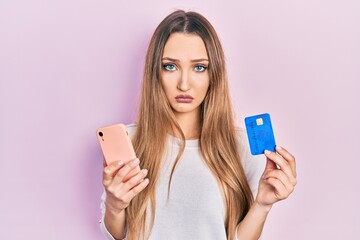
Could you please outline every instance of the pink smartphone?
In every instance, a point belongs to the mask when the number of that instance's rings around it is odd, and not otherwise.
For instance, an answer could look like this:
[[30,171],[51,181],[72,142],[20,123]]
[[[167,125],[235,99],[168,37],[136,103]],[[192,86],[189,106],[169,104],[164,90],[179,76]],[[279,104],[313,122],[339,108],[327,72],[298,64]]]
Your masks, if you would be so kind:
[[[102,150],[103,155],[107,164],[108,165],[115,161],[119,161],[121,160],[126,163],[136,158],[136,155],[132,145],[132,143],[127,131],[126,127],[122,124],[116,124],[112,125],[103,127],[97,129],[96,133]],[[124,182],[130,178],[135,175],[141,170],[138,166],[137,168],[133,170],[125,177]]]

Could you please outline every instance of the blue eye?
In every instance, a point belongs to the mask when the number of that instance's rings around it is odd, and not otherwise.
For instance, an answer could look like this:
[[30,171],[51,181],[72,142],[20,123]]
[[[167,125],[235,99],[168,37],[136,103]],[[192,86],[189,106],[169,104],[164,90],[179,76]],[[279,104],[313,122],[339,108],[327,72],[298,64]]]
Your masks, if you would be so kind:
[[206,69],[206,67],[200,65],[196,65],[198,66],[195,66],[195,71],[198,72],[204,72]]
[[164,64],[163,67],[165,70],[170,71],[175,71],[176,69],[174,64]]

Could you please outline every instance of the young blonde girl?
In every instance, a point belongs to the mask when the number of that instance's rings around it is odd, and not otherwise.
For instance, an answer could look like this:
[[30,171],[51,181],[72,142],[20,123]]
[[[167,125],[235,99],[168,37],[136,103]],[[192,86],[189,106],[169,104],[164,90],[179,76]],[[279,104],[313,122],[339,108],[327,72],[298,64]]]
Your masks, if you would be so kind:
[[[164,19],[154,32],[147,51],[138,119],[136,124],[127,125],[138,159],[125,164],[122,159],[108,166],[104,166],[103,183],[105,191],[102,198],[102,214],[101,228],[108,239],[229,239],[259,239],[267,215],[274,203],[288,197],[296,186],[296,171],[294,158],[285,148],[277,147],[275,152],[265,151],[266,159],[252,156],[249,151],[244,130],[235,127],[229,93],[223,51],[217,35],[211,24],[200,14],[193,12],[175,11]],[[127,182],[122,181],[125,176],[139,165],[141,170]]]

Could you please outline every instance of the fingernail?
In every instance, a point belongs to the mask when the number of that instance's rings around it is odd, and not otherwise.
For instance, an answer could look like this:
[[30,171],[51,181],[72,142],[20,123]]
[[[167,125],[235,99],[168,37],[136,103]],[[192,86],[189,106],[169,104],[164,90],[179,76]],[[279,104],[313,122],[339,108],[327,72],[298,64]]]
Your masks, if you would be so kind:
[[135,165],[139,164],[140,160],[139,162],[139,159],[135,159],[135,161],[134,159],[132,163],[135,167]]
[[148,171],[147,169],[143,169],[142,171],[145,176],[147,175]]
[[266,156],[267,155],[271,153],[269,150],[265,150],[264,152]]
[[276,149],[279,151],[283,149],[279,146],[276,146]]

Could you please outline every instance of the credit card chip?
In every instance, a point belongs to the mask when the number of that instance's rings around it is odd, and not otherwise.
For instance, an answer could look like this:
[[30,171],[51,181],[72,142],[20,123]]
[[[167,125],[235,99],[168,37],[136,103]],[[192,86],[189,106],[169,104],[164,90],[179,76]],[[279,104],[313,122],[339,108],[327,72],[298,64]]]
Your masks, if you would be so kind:
[[261,118],[257,118],[256,121],[257,126],[259,126],[263,125],[263,119]]

